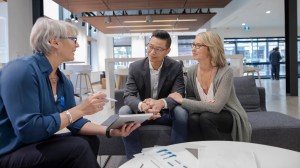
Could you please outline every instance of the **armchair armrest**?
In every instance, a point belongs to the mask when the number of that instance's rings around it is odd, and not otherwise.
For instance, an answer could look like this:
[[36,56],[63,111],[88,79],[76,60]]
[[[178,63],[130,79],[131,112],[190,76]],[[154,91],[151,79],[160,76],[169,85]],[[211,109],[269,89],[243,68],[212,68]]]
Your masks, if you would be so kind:
[[263,87],[257,87],[258,89],[259,94],[260,98],[260,107],[262,111],[267,111],[266,106],[266,101],[265,88]]

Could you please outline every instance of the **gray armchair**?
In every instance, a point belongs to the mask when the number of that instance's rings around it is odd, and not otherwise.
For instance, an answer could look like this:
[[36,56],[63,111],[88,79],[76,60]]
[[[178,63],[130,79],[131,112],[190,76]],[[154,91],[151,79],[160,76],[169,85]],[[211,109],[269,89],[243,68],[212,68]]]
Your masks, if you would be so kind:
[[[249,121],[252,127],[252,143],[264,144],[288,149],[298,151],[300,152],[300,120],[278,112],[267,111],[266,106],[265,89],[262,87],[256,87],[254,76],[245,76],[241,77],[235,77],[234,84],[237,96],[248,115]],[[170,134],[171,130],[169,126],[155,125],[143,126],[139,128],[143,147],[151,147],[155,145],[171,145]],[[100,138],[100,144],[99,155],[125,155],[125,152],[122,139],[118,137],[114,137],[110,139],[102,136]],[[116,105],[116,113],[123,104],[123,91],[115,91],[115,98],[119,101]]]

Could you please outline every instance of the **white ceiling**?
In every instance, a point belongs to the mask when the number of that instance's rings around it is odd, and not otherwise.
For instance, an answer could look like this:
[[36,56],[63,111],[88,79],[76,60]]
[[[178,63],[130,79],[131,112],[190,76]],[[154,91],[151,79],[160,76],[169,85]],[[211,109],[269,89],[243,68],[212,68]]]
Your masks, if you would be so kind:
[[[242,23],[245,23],[252,28],[267,27],[277,27],[284,28],[284,0],[232,0],[225,8],[221,9],[213,9],[212,11],[218,14],[212,18],[209,23],[211,28],[219,28],[238,27],[242,27]],[[300,11],[298,11],[298,28],[300,24]],[[297,0],[297,9],[300,9],[300,0]],[[272,12],[269,14],[264,13],[268,10]]]

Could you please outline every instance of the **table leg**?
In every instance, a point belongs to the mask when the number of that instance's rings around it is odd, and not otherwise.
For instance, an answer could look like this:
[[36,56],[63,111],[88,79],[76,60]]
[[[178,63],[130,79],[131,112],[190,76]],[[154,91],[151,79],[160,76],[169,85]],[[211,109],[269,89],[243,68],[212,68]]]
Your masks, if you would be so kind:
[[260,79],[260,74],[259,70],[255,71],[257,72],[257,74],[259,82],[260,87],[262,87],[261,78]]

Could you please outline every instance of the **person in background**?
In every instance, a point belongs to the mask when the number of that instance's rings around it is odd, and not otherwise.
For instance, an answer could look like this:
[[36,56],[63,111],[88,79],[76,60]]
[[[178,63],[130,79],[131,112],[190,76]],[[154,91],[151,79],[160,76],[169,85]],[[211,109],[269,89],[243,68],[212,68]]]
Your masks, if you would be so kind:
[[[1,70],[0,75],[0,167],[11,168],[30,167],[41,168],[67,167],[86,168],[99,168],[96,157],[97,157],[99,146],[99,141],[96,135],[119,136],[126,136],[139,126],[139,124],[134,124],[124,125],[119,129],[106,130],[106,127],[91,122],[83,117],[101,111],[107,101],[105,93],[97,93],[89,97],[79,105],[75,104],[74,92],[72,84],[58,68],[61,63],[74,60],[74,53],[79,45],[77,42],[78,29],[70,23],[41,17],[37,20],[32,29],[30,37],[30,43],[35,53],[33,56],[23,57],[10,62]],[[67,127],[71,133],[59,134],[55,133]]]
[[244,141],[249,142],[251,138],[251,131],[250,124],[248,121],[247,115],[240,103],[236,95],[233,82],[233,70],[227,65],[224,50],[224,46],[222,41],[218,34],[209,31],[200,33],[197,35],[192,45],[192,51],[193,59],[197,60],[198,64],[189,67],[187,74],[186,99],[180,93],[172,93],[168,96],[173,99],[189,111],[189,141],[210,140],[222,140],[226,139],[220,134],[223,133],[231,135],[231,139],[235,141]]
[[[187,111],[180,106],[172,99],[167,96],[171,93],[176,92],[182,96],[185,94],[185,88],[183,76],[182,65],[177,61],[167,56],[171,49],[171,39],[168,32],[161,30],[157,30],[153,32],[149,42],[147,45],[147,57],[135,62],[131,63],[129,67],[129,73],[124,92],[124,106],[120,108],[119,113],[120,114],[154,113],[150,120],[145,121],[142,125],[151,125],[155,124],[172,126],[171,137],[172,143],[178,143],[185,142],[187,138],[187,119],[188,115]],[[129,159],[133,158],[134,154],[141,152],[142,147],[140,142],[138,129],[128,136],[123,138],[127,157]]]
[[279,47],[275,47],[271,53],[270,54],[269,59],[271,66],[271,72],[272,80],[279,80],[280,65],[280,61],[282,58],[279,51]]

